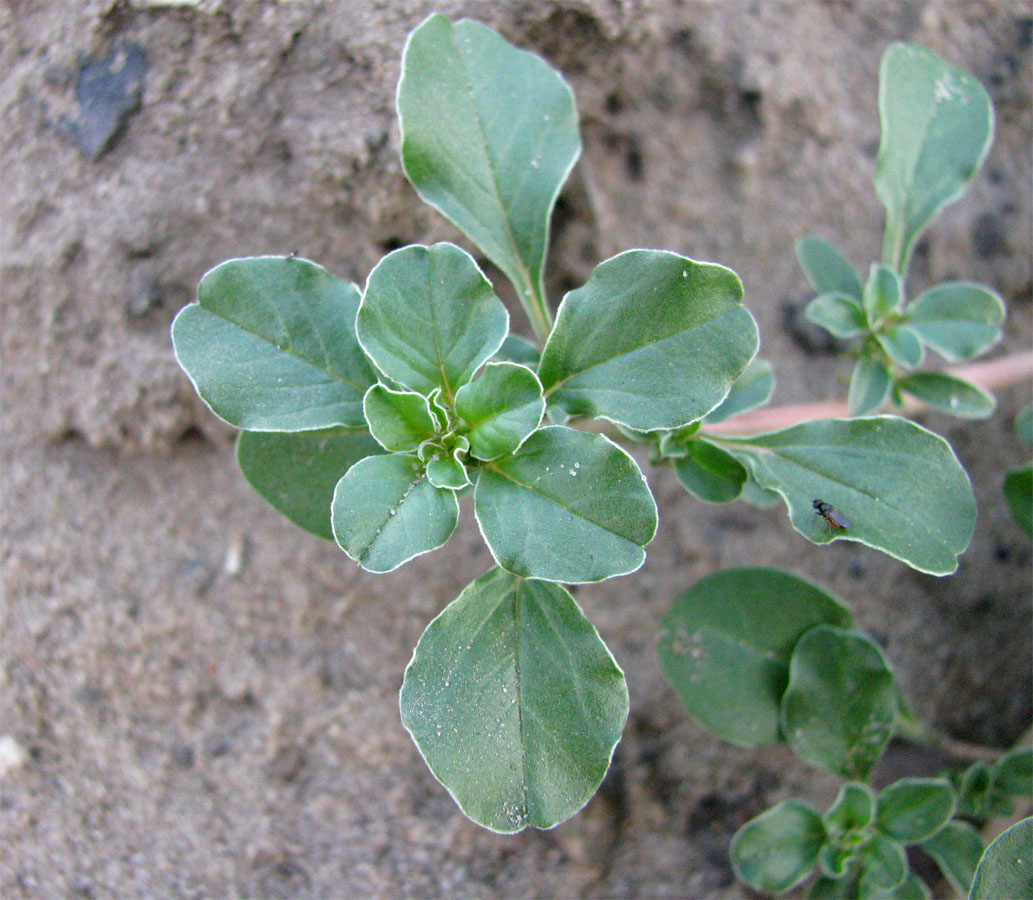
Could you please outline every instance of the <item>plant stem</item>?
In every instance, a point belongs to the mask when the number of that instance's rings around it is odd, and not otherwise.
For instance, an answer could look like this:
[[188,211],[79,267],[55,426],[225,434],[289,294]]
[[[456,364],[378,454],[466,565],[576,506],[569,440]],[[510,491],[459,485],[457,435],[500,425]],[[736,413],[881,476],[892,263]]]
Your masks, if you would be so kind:
[[914,743],[922,744],[959,759],[974,761],[995,761],[1007,751],[978,744],[955,740],[941,733],[919,720],[908,716],[902,716],[898,721],[898,727],[901,737]]
[[[849,415],[846,401],[823,401],[819,402],[758,409],[719,423],[705,426],[705,432],[713,434],[754,434],[781,429],[813,419],[844,417]],[[1015,354],[990,361],[946,368],[945,373],[980,386],[990,391],[1030,382],[1033,377],[1033,352]],[[924,408],[924,404],[908,396],[901,412],[912,413]]]
[[552,321],[547,301],[544,296],[544,292],[530,283],[529,276],[525,288],[521,293],[518,286],[518,292],[533,329],[540,343],[543,347],[552,329]]

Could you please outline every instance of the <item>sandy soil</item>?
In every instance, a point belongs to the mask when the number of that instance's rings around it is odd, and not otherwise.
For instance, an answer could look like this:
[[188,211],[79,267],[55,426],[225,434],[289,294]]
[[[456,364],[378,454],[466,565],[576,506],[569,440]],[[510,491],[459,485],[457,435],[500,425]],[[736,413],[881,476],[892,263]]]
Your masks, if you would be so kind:
[[[296,530],[252,492],[234,466],[231,433],[203,408],[172,357],[168,326],[207,268],[231,256],[296,251],[359,283],[387,248],[460,236],[417,198],[400,173],[394,94],[404,36],[432,10],[477,17],[547,57],[567,75],[577,95],[586,148],[557,209],[549,280],[554,298],[583,281],[597,262],[626,247],[660,247],[731,265],[740,275],[778,379],[776,403],[843,396],[848,366],[798,323],[807,288],[793,258],[793,240],[811,231],[836,241],[859,267],[878,256],[882,216],[870,182],[878,140],[875,75],[884,46],[898,38],[922,43],[976,74],[990,89],[999,115],[996,145],[970,192],[941,219],[919,248],[913,288],[959,276],[992,285],[1011,308],[1006,339],[996,354],[1031,346],[1031,10],[1028,2],[567,2],[311,3],[7,0],[0,6],[2,196],[2,607],[0,611],[0,732],[7,740],[0,777],[0,895],[7,897],[744,897],[727,866],[727,841],[740,823],[786,795],[830,801],[837,781],[806,769],[781,748],[747,751],[722,744],[689,719],[657,668],[656,625],[674,595],[711,570],[741,563],[787,565],[833,589],[884,644],[916,709],[954,737],[1007,747],[1031,721],[1030,544],[1011,520],[998,490],[1004,469],[1029,457],[1010,427],[1031,386],[1003,393],[995,419],[970,425],[931,415],[922,421],[949,438],[972,476],[981,508],[977,534],[955,578],[933,579],[855,544],[815,549],[791,530],[782,511],[708,506],[689,498],[666,469],[648,472],[661,509],[661,529],[642,571],[575,592],[627,673],[633,712],[603,790],[579,816],[551,832],[499,838],[466,821],[425,767],[399,722],[396,691],[425,623],[491,562],[468,513],[449,547],[381,578],[358,571],[336,547]],[[85,71],[117,96],[87,110],[75,97]],[[907,755],[908,772],[934,772],[939,759]]]

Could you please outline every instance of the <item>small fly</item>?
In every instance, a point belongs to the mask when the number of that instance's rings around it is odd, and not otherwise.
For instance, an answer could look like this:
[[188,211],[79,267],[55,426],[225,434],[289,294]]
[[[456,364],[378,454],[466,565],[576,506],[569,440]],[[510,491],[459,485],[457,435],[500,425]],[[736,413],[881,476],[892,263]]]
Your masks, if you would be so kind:
[[815,499],[812,503],[817,515],[821,516],[831,527],[837,530],[845,530],[851,528],[852,524],[837,508],[826,502],[820,499]]

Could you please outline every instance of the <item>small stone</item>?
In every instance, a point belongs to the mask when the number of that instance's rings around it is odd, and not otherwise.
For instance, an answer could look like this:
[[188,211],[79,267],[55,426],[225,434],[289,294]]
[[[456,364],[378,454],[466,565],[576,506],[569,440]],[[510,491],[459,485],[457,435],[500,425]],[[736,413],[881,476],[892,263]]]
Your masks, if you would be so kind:
[[1,735],[0,740],[0,778],[24,765],[29,760],[29,753],[19,741],[10,735]]

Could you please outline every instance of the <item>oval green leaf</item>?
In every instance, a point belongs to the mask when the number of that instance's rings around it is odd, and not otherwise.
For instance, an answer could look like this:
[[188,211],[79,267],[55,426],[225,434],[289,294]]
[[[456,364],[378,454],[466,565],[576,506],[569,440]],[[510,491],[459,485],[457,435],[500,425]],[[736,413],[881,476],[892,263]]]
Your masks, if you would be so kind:
[[628,714],[628,694],[623,674],[595,629],[563,586],[536,581],[527,581],[496,568],[470,585],[427,627],[406,670],[400,700],[402,720],[428,765],[468,817],[483,827],[502,833],[516,833],[528,825],[549,830],[578,811],[593,796],[606,772]]
[[859,782],[848,782],[841,787],[833,804],[822,817],[824,825],[830,841],[848,849],[855,849],[868,838],[867,831],[875,816],[876,804],[875,796],[867,785]]
[[956,804],[956,795],[949,781],[939,778],[916,778],[902,778],[883,790],[878,797],[877,812],[877,826],[882,833],[905,844],[916,843],[929,838],[943,827],[954,815]]
[[508,362],[488,363],[477,378],[463,386],[456,394],[455,405],[456,411],[469,429],[470,454],[478,459],[488,461],[516,451],[520,445],[540,424],[546,408],[540,383],[533,371],[524,366]]
[[543,351],[538,373],[550,402],[572,416],[593,416],[643,431],[677,428],[705,416],[725,398],[756,352],[759,340],[754,319],[741,305],[742,285],[735,273],[720,265],[697,262],[667,251],[631,250],[600,263],[584,286],[567,294],[560,307],[556,324]]
[[894,271],[886,266],[876,263],[871,266],[868,279],[863,290],[862,304],[869,320],[874,323],[896,308],[902,300],[902,286],[900,276]]
[[336,485],[332,501],[332,524],[335,539],[347,555],[368,571],[380,573],[391,571],[414,557],[428,552],[444,544],[455,529],[459,514],[458,501],[452,491],[440,489],[431,484],[416,457],[396,454],[366,458],[352,466]]
[[779,712],[783,692],[788,682],[789,661],[795,643],[807,630],[821,623],[850,627],[850,613],[832,597],[805,579],[777,569],[742,568],[722,571],[703,578],[676,600],[661,624],[658,641],[659,662],[689,711],[702,723],[724,739],[748,748],[780,741]]
[[775,893],[785,892],[802,881],[814,870],[825,836],[820,816],[801,802],[791,800],[782,802],[746,823],[733,837],[730,849],[733,871],[738,878],[755,889]]
[[905,325],[896,327],[875,336],[877,342],[893,361],[906,368],[914,368],[922,362],[924,351],[922,344],[914,331]]
[[218,417],[242,429],[263,432],[294,432],[338,426],[363,428],[362,395],[377,378],[355,337],[355,316],[359,301],[358,287],[337,278],[318,265],[302,259],[282,257],[257,257],[228,260],[204,274],[198,289],[198,303],[184,307],[173,322],[172,336],[177,359],[200,395]]
[[604,436],[579,432],[563,426],[550,426],[533,433],[515,454],[486,465],[480,472],[475,492],[475,512],[480,529],[496,561],[504,569],[518,575],[565,583],[593,582],[639,569],[645,557],[644,546],[653,538],[657,525],[656,505],[643,476],[633,458]]
[[1002,756],[993,767],[993,787],[1008,796],[1023,797],[1033,797],[1033,749],[1027,748],[1018,748]]
[[[939,436],[910,421],[889,415],[864,419],[833,419],[808,422],[779,431],[747,438],[722,438],[720,442],[744,464],[761,487],[781,493],[787,504],[794,528],[814,543],[826,543],[835,539],[855,540],[882,551],[927,574],[946,575],[957,569],[957,557],[968,545],[975,527],[976,505],[968,477],[949,444]],[[813,499],[820,499],[835,506],[851,524],[847,529],[836,529],[813,510]]]
[[459,387],[469,381],[475,371],[501,347],[508,329],[508,314],[472,257],[460,248],[447,242],[430,246],[409,245],[386,255],[370,273],[356,320],[358,338],[369,357],[384,374],[404,386],[427,395],[439,387],[449,403]]
[[1027,898],[1033,896],[1033,818],[1025,818],[1001,833],[987,848],[978,865],[968,896],[970,900],[999,900],[1003,898]]
[[805,308],[805,318],[828,331],[838,338],[847,339],[860,336],[866,332],[868,327],[866,315],[858,300],[841,293],[835,294],[823,294],[810,301]]
[[510,279],[541,336],[548,333],[548,313],[544,306],[542,277],[548,242],[549,220],[558,192],[581,151],[574,96],[562,77],[537,55],[513,47],[491,29],[466,19],[453,24],[435,13],[411,33],[404,51],[397,99],[402,139],[402,163],[407,175],[421,197],[459,227]]
[[917,398],[927,405],[963,419],[985,419],[992,415],[996,406],[994,397],[981,387],[943,373],[935,372],[915,372],[896,381],[899,389]]
[[859,854],[860,869],[859,896],[873,899],[886,897],[887,893],[904,883],[909,871],[907,856],[904,847],[894,839],[877,833],[861,850]]
[[744,466],[725,450],[705,441],[696,439],[689,442],[685,448],[687,455],[674,460],[674,467],[680,483],[691,493],[707,502],[720,503],[731,502],[739,496],[748,475]]
[[890,46],[883,55],[880,67],[878,102],[882,132],[874,179],[876,192],[887,211],[883,256],[886,263],[898,272],[904,273],[914,240],[941,208],[958,197],[983,162],[993,137],[993,106],[984,88],[971,75],[946,63],[936,54],[922,47],[897,43]]
[[857,272],[846,260],[834,245],[816,237],[810,236],[798,240],[796,246],[797,257],[803,271],[817,294],[842,294],[859,301],[862,296],[862,286]]
[[889,894],[890,900],[929,900],[931,893],[926,884],[912,872],[908,872],[903,882],[895,888]]
[[430,483],[436,487],[452,490],[458,490],[470,484],[470,480],[464,465],[455,455],[448,457],[431,459],[427,464],[427,476]]
[[375,384],[366,392],[363,405],[365,418],[372,436],[388,451],[411,451],[417,449],[421,443],[434,437],[437,433],[438,422],[432,413],[427,398],[420,394],[406,391],[396,391],[381,384]]
[[983,841],[979,832],[969,824],[956,820],[949,822],[933,836],[921,842],[921,846],[935,861],[945,876],[961,894],[967,894],[972,885],[978,864],[983,854]]
[[1014,517],[1022,529],[1028,534],[1033,536],[1033,461],[1025,465],[1011,469],[1006,474],[1003,485],[1003,493]]
[[289,433],[240,432],[237,443],[237,461],[245,477],[260,495],[295,524],[312,533],[333,541],[330,510],[336,484],[352,465],[367,457],[383,453],[382,447],[364,430],[327,429],[323,430]]
[[890,392],[891,384],[890,372],[885,364],[880,360],[868,355],[863,355],[857,360],[850,379],[847,402],[849,411],[852,416],[860,416],[869,415],[877,410],[884,403]]
[[996,293],[981,285],[964,282],[949,282],[928,290],[907,306],[905,313],[908,324],[924,343],[949,361],[959,361],[976,356],[999,340],[1005,313],[1004,303]]
[[881,650],[863,634],[820,624],[806,632],[796,645],[790,661],[789,680],[781,703],[781,728],[787,742],[800,759],[847,778],[865,779],[892,736],[897,709],[897,697],[893,674]]
[[703,421],[708,424],[717,423],[764,405],[769,401],[775,386],[775,381],[771,364],[767,360],[754,358],[733,384],[728,396],[714,409],[706,415]]

